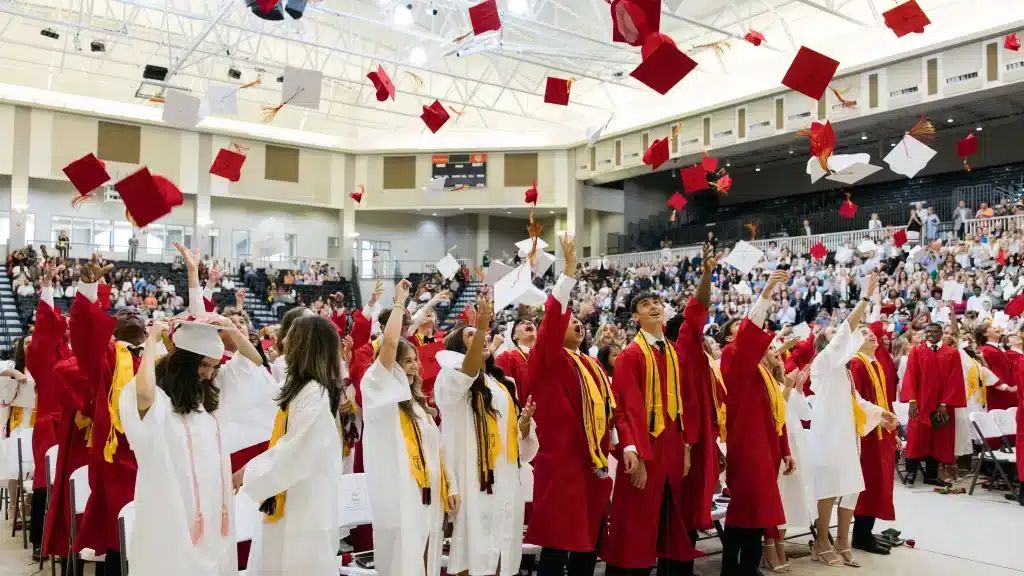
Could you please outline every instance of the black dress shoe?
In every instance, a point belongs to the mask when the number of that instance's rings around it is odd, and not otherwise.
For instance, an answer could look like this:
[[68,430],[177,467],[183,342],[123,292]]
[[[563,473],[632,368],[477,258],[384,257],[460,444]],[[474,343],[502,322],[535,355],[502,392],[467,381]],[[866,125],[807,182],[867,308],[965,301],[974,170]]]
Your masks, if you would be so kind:
[[917,472],[907,474],[902,480],[902,483],[906,486],[912,487],[916,484]]
[[873,537],[869,538],[853,539],[852,543],[852,547],[870,553],[882,555],[889,555],[891,552],[889,547],[879,542]]
[[923,482],[925,485],[929,485],[938,487],[949,488],[953,486],[952,483],[945,482],[936,478],[925,478]]
[[34,546],[33,549],[32,554],[32,558],[33,562],[39,562],[41,559],[41,547],[37,546]]

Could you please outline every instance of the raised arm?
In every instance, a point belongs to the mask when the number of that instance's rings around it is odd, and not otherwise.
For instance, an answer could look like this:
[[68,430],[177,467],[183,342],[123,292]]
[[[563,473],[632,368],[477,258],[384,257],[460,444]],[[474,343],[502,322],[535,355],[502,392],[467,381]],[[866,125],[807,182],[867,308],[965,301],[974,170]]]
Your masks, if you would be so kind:
[[97,305],[98,295],[98,283],[114,264],[104,266],[100,266],[98,257],[95,253],[90,261],[80,266],[80,278],[76,295],[70,310],[70,339],[73,352],[78,361],[81,372],[88,378],[95,379],[99,378],[101,368],[108,344],[116,326],[116,319],[109,315]]
[[198,256],[181,244],[182,243],[175,242],[173,244],[181,256],[187,268],[188,283],[189,313],[193,318],[198,318],[203,316],[208,312],[204,303],[203,290],[200,284],[198,272]]
[[576,278],[566,275],[575,273],[575,238],[568,236],[561,236],[560,240],[565,258],[565,270],[560,275],[545,304],[545,312],[540,324],[535,345],[531,352],[528,366],[541,366],[540,371],[550,358],[557,356],[564,345],[565,334],[572,316],[571,309],[569,305],[571,292],[576,283]]
[[774,290],[779,284],[784,284],[789,281],[790,273],[786,270],[777,270],[772,272],[761,293],[757,301],[751,308],[748,313],[748,317],[753,324],[759,328],[763,328],[766,317],[771,304],[771,297]]
[[423,322],[428,311],[433,309],[441,303],[450,301],[450,291],[444,290],[432,297],[428,303],[418,309],[412,317],[412,324],[406,333],[406,336],[411,336],[416,333],[419,327]]
[[411,286],[409,282],[403,279],[395,286],[395,298],[392,312],[383,330],[378,357],[382,367],[389,371],[395,366],[398,343],[398,339],[402,337],[402,326],[405,312],[404,303],[408,297]]
[[155,400],[156,384],[155,365],[159,347],[163,337],[168,333],[168,325],[161,321],[156,321],[150,328],[147,342],[143,349],[141,360],[136,376],[136,387],[137,407],[140,419],[144,417]]
[[710,306],[711,284],[711,277],[717,265],[718,256],[714,254],[714,247],[706,242],[703,246],[702,273],[697,290],[696,297],[703,305],[705,309]]
[[467,376],[475,378],[484,365],[485,360],[483,354],[486,344],[486,338],[493,312],[493,306],[488,298],[482,297],[479,302],[477,310],[476,329],[461,368],[461,372]]

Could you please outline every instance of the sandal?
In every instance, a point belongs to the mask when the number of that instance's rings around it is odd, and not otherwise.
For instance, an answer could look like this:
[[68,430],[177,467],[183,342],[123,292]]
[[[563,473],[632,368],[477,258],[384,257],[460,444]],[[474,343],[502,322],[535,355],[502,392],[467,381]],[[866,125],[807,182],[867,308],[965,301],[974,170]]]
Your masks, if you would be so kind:
[[[766,569],[773,573],[787,573],[791,572],[791,568],[788,563],[784,563],[777,566],[772,566],[771,562],[768,559],[767,555],[762,553],[761,568]],[[774,544],[762,544],[763,550],[769,549],[774,550],[775,548]]]
[[841,558],[843,563],[847,566],[854,567],[861,567],[861,563],[857,562],[853,555],[851,547],[840,551],[836,551]]
[[830,546],[827,550],[820,552],[814,547],[813,541],[809,544],[811,553],[811,561],[820,562],[831,567],[842,567],[846,561],[840,557],[835,549]]

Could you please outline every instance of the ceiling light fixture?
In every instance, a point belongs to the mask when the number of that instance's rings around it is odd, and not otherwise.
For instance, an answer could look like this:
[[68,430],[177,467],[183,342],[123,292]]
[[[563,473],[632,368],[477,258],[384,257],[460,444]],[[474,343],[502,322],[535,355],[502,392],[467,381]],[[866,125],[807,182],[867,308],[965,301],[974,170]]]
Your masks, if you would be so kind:
[[410,26],[413,22],[413,18],[411,10],[411,5],[405,6],[396,6],[394,11],[393,20],[395,25],[402,26]]
[[437,215],[437,213],[431,213],[433,214],[431,215],[436,217]]
[[861,138],[861,140],[867,140],[868,138],[867,134],[866,133],[862,133]]
[[40,34],[44,36],[55,40],[59,39],[59,35],[54,29],[50,28],[46,28],[41,30]]
[[954,121],[953,117],[948,117],[947,119],[947,123],[953,123]]
[[466,209],[463,207],[459,207],[460,212],[461,211],[463,211]]
[[896,143],[894,142],[890,142],[890,147],[895,147],[896,145]]
[[508,10],[514,14],[523,14],[527,12],[529,8],[527,0],[509,0],[508,5]]
[[550,210],[549,213],[550,214],[554,214],[555,212],[554,210]]
[[756,166],[755,168],[755,172],[760,172],[761,170],[760,166]]
[[105,52],[105,44],[101,41],[95,40],[90,43],[90,48],[92,52]]
[[506,214],[511,214],[511,211],[506,211]]
[[427,58],[425,51],[422,47],[416,46],[411,50],[409,58],[410,62],[414,65],[421,65],[425,63]]
[[788,152],[790,155],[794,154],[794,151],[791,147]]
[[238,68],[231,67],[228,71],[228,76],[229,78],[237,80],[241,78],[241,72]]
[[727,168],[728,167],[731,167],[731,164],[729,160],[727,159],[725,164]]
[[979,125],[974,129],[979,132],[982,131],[983,131],[983,127],[980,125]]

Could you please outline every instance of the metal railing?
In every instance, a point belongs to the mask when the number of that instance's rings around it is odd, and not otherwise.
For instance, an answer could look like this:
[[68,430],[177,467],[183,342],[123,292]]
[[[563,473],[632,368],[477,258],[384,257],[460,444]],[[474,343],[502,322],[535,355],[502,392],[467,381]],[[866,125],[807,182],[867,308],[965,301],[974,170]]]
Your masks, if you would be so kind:
[[1024,215],[1011,215],[1007,216],[965,220],[965,232],[968,237],[972,237],[978,235],[985,235],[1002,231],[1020,230],[1024,230]]

